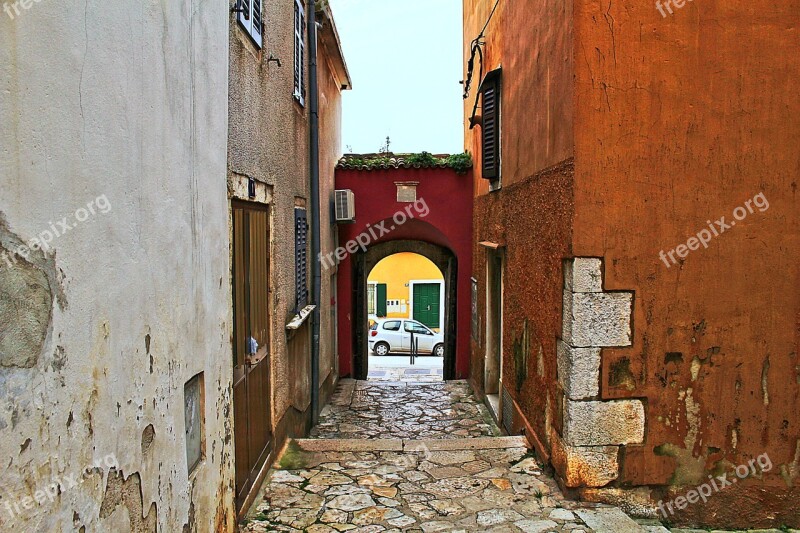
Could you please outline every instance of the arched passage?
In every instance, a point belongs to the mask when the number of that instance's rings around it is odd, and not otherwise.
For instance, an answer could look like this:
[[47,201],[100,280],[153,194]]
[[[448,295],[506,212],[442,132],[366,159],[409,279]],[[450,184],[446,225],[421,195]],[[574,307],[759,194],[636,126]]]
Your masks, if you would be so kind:
[[424,256],[436,265],[444,276],[445,292],[443,333],[445,337],[445,351],[443,365],[443,375],[445,380],[456,378],[457,301],[457,272],[458,268],[456,255],[447,247],[418,240],[392,240],[371,245],[365,252],[356,253],[353,257],[352,333],[353,337],[353,376],[357,379],[366,379],[368,371],[368,349],[367,326],[368,320],[367,279],[370,272],[381,260],[394,254],[404,252],[411,252]]

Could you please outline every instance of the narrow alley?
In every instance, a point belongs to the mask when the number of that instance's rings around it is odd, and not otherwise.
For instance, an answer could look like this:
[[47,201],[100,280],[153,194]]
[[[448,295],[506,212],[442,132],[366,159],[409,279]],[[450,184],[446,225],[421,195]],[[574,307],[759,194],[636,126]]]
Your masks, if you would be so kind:
[[638,524],[615,506],[573,502],[565,498],[551,475],[535,458],[524,436],[502,436],[485,406],[477,401],[464,380],[432,384],[342,380],[309,439],[292,440],[267,478],[264,488],[243,529],[248,532],[276,531],[322,533],[349,531],[361,533],[490,531],[494,532],[655,533],[668,531],[655,521],[642,520]]
[[800,532],[800,0],[34,0],[0,1],[0,533],[459,533],[605,533]]

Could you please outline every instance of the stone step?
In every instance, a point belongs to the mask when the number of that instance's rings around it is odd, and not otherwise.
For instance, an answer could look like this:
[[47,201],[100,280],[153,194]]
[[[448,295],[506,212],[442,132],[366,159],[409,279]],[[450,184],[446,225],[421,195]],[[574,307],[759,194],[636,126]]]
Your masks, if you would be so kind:
[[647,533],[646,529],[640,525],[618,508],[598,508],[594,509],[586,509],[576,510],[575,513],[591,528],[597,533]]
[[508,436],[503,437],[468,438],[423,440],[387,439],[298,439],[294,441],[301,450],[309,452],[335,452],[405,451],[412,452],[426,449],[432,451],[481,450],[516,448],[531,448],[525,436]]

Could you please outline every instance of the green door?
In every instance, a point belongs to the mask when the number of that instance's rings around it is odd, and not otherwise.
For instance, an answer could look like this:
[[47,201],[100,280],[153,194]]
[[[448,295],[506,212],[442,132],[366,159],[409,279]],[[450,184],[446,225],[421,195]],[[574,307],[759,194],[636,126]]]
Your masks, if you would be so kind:
[[376,284],[376,315],[379,317],[387,317],[387,284]]
[[412,318],[430,327],[436,329],[440,328],[440,285],[436,283],[413,284],[413,303]]

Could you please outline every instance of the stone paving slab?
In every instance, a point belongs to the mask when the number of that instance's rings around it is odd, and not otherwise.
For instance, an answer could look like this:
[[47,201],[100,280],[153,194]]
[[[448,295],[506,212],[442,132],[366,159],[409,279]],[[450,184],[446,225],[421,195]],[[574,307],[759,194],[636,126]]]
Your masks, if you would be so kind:
[[599,509],[588,509],[576,511],[576,514],[591,528],[597,533],[646,533],[646,530],[621,510],[617,508],[603,508]]
[[526,438],[522,436],[508,436],[504,437],[485,437],[465,439],[437,440],[408,440],[404,441],[404,449],[414,450],[423,446],[431,450],[450,450],[473,449],[500,449],[517,447],[528,448],[529,444]]
[[395,439],[374,439],[370,440],[356,439],[298,439],[294,441],[302,450],[310,452],[343,451],[403,451],[404,445],[403,441]]
[[452,381],[426,384],[413,384],[402,382],[383,382],[340,380],[329,404],[322,410],[319,423],[310,434],[310,438],[372,440],[376,439],[429,440],[471,438],[499,436],[500,431],[493,421],[486,407],[476,399],[466,381]]

